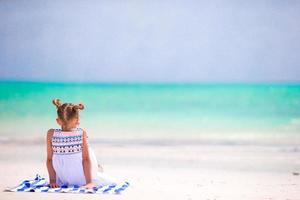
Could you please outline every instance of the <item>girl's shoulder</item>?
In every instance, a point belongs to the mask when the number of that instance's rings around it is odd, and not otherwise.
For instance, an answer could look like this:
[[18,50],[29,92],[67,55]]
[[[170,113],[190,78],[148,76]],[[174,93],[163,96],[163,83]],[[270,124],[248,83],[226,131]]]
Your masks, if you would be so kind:
[[55,130],[53,129],[49,129],[47,132],[47,141],[50,141],[52,138]]
[[55,130],[56,129],[51,129],[53,128],[49,129],[47,132],[47,135],[53,135],[53,134]]
[[54,133],[61,132],[61,129],[57,128],[50,128],[47,132],[47,136],[51,136],[52,137],[54,135],[56,134]]
[[81,131],[86,133],[86,129],[84,128],[79,128]]
[[84,137],[85,135],[87,138],[87,133],[86,129],[82,128],[80,128]]
[[82,134],[82,135],[86,133],[85,129],[83,128],[78,127],[78,129],[77,127],[74,131],[78,133],[78,132]]

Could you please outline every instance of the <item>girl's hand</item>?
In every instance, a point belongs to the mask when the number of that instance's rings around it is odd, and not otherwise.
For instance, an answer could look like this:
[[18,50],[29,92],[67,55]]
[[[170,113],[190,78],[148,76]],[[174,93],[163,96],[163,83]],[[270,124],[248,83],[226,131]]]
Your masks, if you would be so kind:
[[95,187],[95,184],[91,182],[92,183],[89,183],[83,186],[84,187],[88,189],[93,189],[91,188]]
[[48,186],[51,188],[56,188],[61,187],[59,185],[54,182],[55,183],[50,183]]

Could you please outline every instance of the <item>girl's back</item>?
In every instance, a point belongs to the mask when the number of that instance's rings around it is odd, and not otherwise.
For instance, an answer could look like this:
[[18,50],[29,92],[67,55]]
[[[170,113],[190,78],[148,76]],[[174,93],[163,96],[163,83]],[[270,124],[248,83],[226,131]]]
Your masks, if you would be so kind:
[[56,174],[56,181],[59,186],[64,184],[71,185],[84,185],[86,181],[85,180],[84,172],[82,164],[82,153],[83,133],[83,129],[77,128],[71,131],[63,131],[60,129],[53,129],[52,143],[53,157],[53,166],[55,170]]

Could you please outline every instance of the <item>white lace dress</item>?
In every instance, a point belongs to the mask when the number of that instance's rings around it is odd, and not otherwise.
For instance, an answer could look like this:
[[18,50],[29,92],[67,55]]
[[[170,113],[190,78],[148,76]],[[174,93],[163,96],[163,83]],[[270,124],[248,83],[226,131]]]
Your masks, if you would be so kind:
[[[78,128],[72,131],[65,132],[60,129],[54,129],[54,133],[52,138],[53,162],[53,167],[56,173],[56,183],[61,186],[64,185],[75,185],[82,186],[86,184],[82,162],[82,153],[83,133],[83,129]],[[118,180],[104,173],[98,172],[98,163],[95,155],[91,147],[89,147],[89,151],[92,168],[92,182],[98,186],[102,186],[114,183]]]

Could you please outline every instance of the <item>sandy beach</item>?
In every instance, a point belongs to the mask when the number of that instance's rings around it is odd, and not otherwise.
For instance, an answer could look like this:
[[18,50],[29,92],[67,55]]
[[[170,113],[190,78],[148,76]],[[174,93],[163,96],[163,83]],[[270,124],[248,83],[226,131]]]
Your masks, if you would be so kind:
[[[300,1],[211,1],[207,0],[193,1],[105,1],[101,0],[73,1],[39,1],[35,0],[19,1],[1,0],[0,6],[0,200],[87,200],[91,199],[108,200],[300,200],[300,25]],[[84,162],[84,174],[81,165],[81,154],[74,154],[82,151],[85,158],[86,137],[105,173],[121,181],[128,181],[130,185],[113,186],[108,189],[102,187],[98,192],[105,192],[113,188],[116,193],[126,188],[121,194],[94,194],[19,192],[8,192],[4,190],[18,186],[25,180],[33,180],[37,174],[49,181],[46,159],[46,143],[47,131],[52,128],[58,130],[53,132],[51,144],[54,153],[71,154],[63,157],[57,156],[53,158],[54,171],[49,167],[52,179],[55,169],[62,184],[81,185],[90,180],[88,162]],[[82,128],[86,134],[81,135],[81,130],[75,128]]]
[[227,145],[167,144],[139,144],[137,140],[123,144],[119,141],[107,143],[90,143],[95,152],[99,163],[103,166],[105,172],[118,178],[125,179],[131,183],[130,188],[120,195],[62,194],[20,193],[2,192],[6,187],[13,186],[22,180],[33,177],[38,173],[43,176],[48,177],[45,161],[45,147],[42,143],[14,141],[16,142],[2,142],[0,154],[1,162],[0,168],[2,180],[0,184],[1,193],[0,199],[58,199],[95,199],[150,199],[203,199],[207,200],[222,199],[241,199],[245,200],[280,199],[300,199],[300,175],[296,174],[300,172],[300,148],[296,146],[265,146],[243,145]]

